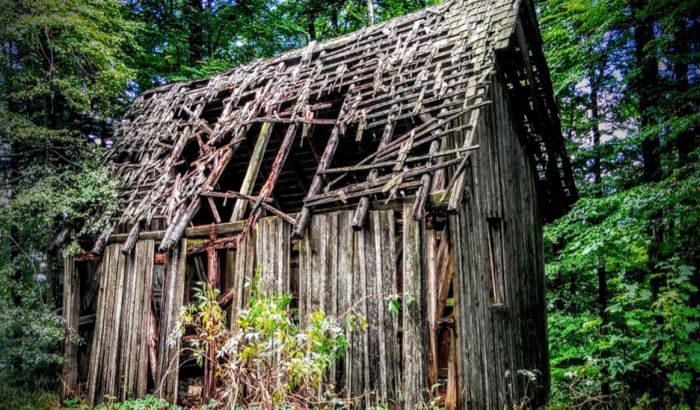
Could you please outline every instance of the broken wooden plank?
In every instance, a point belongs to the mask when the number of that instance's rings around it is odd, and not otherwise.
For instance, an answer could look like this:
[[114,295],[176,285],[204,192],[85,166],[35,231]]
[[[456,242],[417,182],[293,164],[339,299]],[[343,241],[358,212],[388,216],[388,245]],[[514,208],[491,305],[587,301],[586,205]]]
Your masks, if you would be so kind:
[[170,250],[175,243],[181,238],[186,229],[187,225],[197,212],[201,205],[201,200],[196,197],[188,207],[186,211],[182,213],[180,217],[177,220],[173,221],[166,231],[158,248],[159,252],[164,252]]
[[[361,171],[374,170],[378,168],[392,167],[397,163],[394,161],[385,161],[383,162],[374,162],[367,164],[356,165],[326,169],[321,173],[325,175],[339,173],[345,173]],[[450,156],[478,149],[478,145],[469,147],[453,149],[442,151],[436,151],[435,153],[406,158],[404,162],[409,163],[429,160],[438,158],[444,156]]]
[[[368,209],[369,209],[369,197],[364,196],[361,197],[353,216],[352,225],[354,229],[359,229],[364,225]],[[390,142],[393,135],[395,125],[393,121],[386,124],[381,138],[379,143],[378,150],[381,150]],[[377,178],[378,174],[378,169],[372,168],[367,176],[367,180],[371,180]]]
[[133,225],[127,237],[122,246],[121,251],[122,253],[127,254],[131,252],[137,241],[142,227],[141,221],[136,221]]
[[[261,207],[267,199],[271,196],[283,167],[288,156],[297,133],[297,124],[291,124],[288,129],[272,164],[270,172],[266,181],[261,189],[257,200],[251,209],[251,215],[245,225],[245,227],[236,241],[241,241],[250,231],[262,214]],[[283,214],[280,210],[279,215],[282,216]]]
[[[412,217],[416,220],[422,220],[425,214],[425,207],[432,184],[432,173],[425,172],[421,177],[421,184],[417,192]],[[429,148],[429,155],[436,153],[440,145],[439,141],[435,140],[431,144]],[[426,165],[430,166],[434,164],[433,160],[431,158]]]
[[216,205],[212,197],[208,197],[206,198],[209,208],[210,212],[216,223],[218,224],[222,222],[221,218]]
[[[355,97],[349,92],[344,100],[335,124],[318,165],[316,173],[306,196],[308,198],[317,195],[322,189],[323,176],[320,172],[328,168],[330,165],[338,145],[340,137],[344,135],[346,116],[349,104]],[[293,229],[293,233],[295,237],[301,237],[306,229],[309,222],[310,214],[310,209],[305,204],[300,212]]]

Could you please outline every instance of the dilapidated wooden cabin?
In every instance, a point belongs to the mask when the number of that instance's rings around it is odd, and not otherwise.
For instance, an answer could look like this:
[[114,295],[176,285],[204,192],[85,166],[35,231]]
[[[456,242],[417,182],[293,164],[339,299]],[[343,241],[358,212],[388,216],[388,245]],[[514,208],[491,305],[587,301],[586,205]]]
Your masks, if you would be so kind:
[[[153,392],[176,402],[186,378],[203,376],[198,369],[179,362],[177,347],[166,344],[181,306],[189,302],[193,283],[204,278],[229,298],[231,317],[244,305],[252,275],[258,266],[265,290],[292,293],[296,319],[304,323],[306,312],[318,308],[335,315],[356,304],[369,322],[365,333],[348,330],[349,348],[332,376],[341,395],[408,409],[417,408],[437,382],[449,408],[499,409],[528,395],[537,404],[547,395],[549,379],[543,273],[542,222],[563,214],[576,196],[532,2],[528,0],[448,0],[442,4],[323,43],[314,43],[272,59],[257,61],[205,80],[174,84],[145,93],[136,100],[119,128],[109,158],[119,185],[118,213],[88,253],[65,260],[65,344],[64,392],[85,392],[90,402],[98,402],[108,395],[124,399]],[[384,296],[403,295],[401,314],[390,315]],[[78,333],[86,343],[72,343]],[[523,370],[538,376],[534,382]]]

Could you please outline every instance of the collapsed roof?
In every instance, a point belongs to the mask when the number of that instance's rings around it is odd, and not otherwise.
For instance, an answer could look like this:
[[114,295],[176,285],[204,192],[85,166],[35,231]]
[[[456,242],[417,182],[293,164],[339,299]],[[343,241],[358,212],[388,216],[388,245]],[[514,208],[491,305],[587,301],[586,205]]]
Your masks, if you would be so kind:
[[[520,134],[537,170],[541,209],[546,219],[558,216],[576,197],[532,7],[529,1],[497,0],[453,0],[323,43],[312,42],[305,47],[271,59],[256,61],[202,81],[179,83],[150,91],[136,99],[118,130],[108,160],[114,166],[120,194],[117,218],[97,242],[103,244],[116,227],[137,236],[140,229],[167,228],[160,250],[166,250],[177,241],[187,225],[246,219],[252,224],[265,212],[275,212],[295,223],[295,232],[301,235],[311,210],[357,202],[360,225],[369,200],[415,195],[420,198],[432,190],[447,191],[452,210],[461,199],[464,169],[470,150],[477,148],[475,128],[489,83],[497,67],[506,81]],[[427,186],[425,175],[432,177],[441,172],[442,184]],[[418,200],[415,215],[420,218],[425,202]],[[511,50],[508,58],[497,57],[504,50]]]

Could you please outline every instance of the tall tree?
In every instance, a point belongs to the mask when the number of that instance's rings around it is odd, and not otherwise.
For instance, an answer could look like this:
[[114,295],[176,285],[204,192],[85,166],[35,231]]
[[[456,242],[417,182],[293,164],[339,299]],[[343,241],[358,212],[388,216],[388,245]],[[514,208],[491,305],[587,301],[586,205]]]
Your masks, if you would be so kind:
[[[700,222],[700,194],[693,186],[700,181],[697,150],[679,148],[695,146],[692,136],[700,119],[693,101],[698,89],[698,78],[691,73],[697,51],[690,35],[688,42],[680,40],[696,25],[698,6],[689,1],[643,1],[552,0],[539,2],[540,20],[559,105],[564,113],[563,125],[572,142],[570,149],[582,198],[567,216],[545,228],[549,247],[548,277],[551,294],[550,330],[555,397],[575,405],[630,406],[646,401],[651,406],[697,405],[700,368],[700,344],[693,341],[700,337],[700,310],[698,306],[698,259],[688,255],[697,255],[700,248],[697,226]],[[565,280],[576,281],[576,293],[561,285]]]
[[[44,371],[49,370],[60,359],[53,354],[62,335],[55,326],[59,324],[53,311],[60,287],[49,244],[63,230],[62,240],[70,240],[95,228],[109,218],[113,194],[107,173],[98,164],[104,146],[109,145],[109,130],[127,102],[126,86],[134,73],[129,67],[129,57],[135,46],[132,35],[135,25],[124,20],[120,3],[115,0],[96,0],[89,2],[70,0],[37,0],[21,2],[2,0],[0,5],[0,155],[2,192],[0,202],[0,270],[2,286],[0,290],[0,366],[15,377],[25,377],[21,381],[32,384],[46,382]],[[83,224],[87,217],[102,214],[105,218],[93,224]],[[32,320],[46,321],[46,327],[34,326]],[[17,366],[29,366],[19,372]]]

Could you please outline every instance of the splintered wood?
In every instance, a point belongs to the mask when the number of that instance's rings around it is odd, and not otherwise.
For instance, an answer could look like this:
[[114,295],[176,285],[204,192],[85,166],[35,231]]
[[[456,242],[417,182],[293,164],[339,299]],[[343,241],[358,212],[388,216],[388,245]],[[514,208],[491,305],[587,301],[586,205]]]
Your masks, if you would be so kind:
[[[205,198],[207,216],[216,220],[242,220],[248,207],[252,226],[266,210],[264,200],[271,198],[281,172],[289,156],[302,146],[292,144],[300,125],[301,144],[312,144],[314,128],[333,125],[333,131],[315,168],[297,169],[294,173],[314,175],[303,202],[295,223],[294,234],[303,235],[312,210],[356,200],[359,204],[353,227],[363,226],[369,200],[421,194],[413,214],[420,220],[428,191],[445,188],[431,183],[433,173],[458,167],[450,172],[453,203],[461,197],[463,180],[460,176],[466,160],[476,145],[473,124],[483,106],[489,102],[483,97],[494,71],[495,51],[513,31],[516,7],[511,0],[454,0],[320,44],[313,42],[306,47],[268,60],[260,60],[206,80],[176,84],[151,91],[137,99],[120,127],[108,160],[114,165],[120,188],[119,215],[103,236],[109,236],[116,226],[134,227],[123,251],[129,252],[141,226],[149,226],[153,219],[163,219],[168,229],[159,247],[163,253],[174,245],[200,209],[200,197],[214,191],[233,156],[246,155],[250,166],[234,190],[259,199],[252,204],[240,197],[229,215],[222,215],[211,197]],[[342,176],[331,180],[326,174],[344,153],[336,153],[338,140],[347,138],[373,147],[361,158],[345,166]],[[251,153],[236,150],[249,138],[256,147]],[[256,178],[266,181],[259,193],[252,192]],[[284,143],[267,144],[274,135],[285,135]],[[465,127],[452,126],[466,115],[470,120]],[[264,155],[268,147],[279,147],[278,155]],[[275,160],[267,176],[263,162]]]

